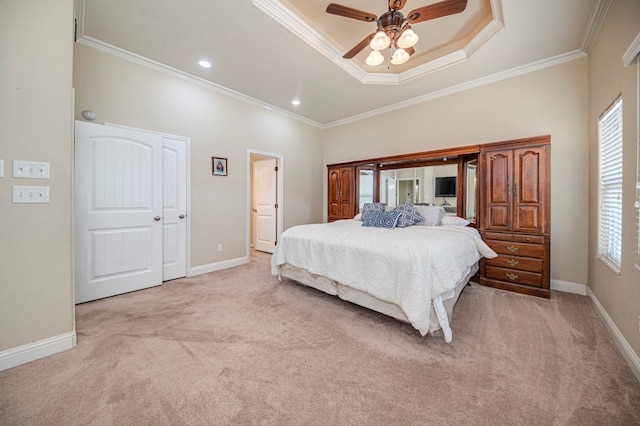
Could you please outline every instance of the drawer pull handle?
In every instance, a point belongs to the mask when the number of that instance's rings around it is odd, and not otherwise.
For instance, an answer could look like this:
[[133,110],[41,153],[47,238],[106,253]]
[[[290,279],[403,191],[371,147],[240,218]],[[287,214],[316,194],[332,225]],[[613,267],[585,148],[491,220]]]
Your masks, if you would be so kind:
[[510,273],[506,273],[506,277],[510,280],[514,281],[518,279],[519,278],[517,274]]
[[512,259],[507,259],[506,261],[508,265],[513,266],[515,266],[519,264],[519,261]]
[[514,253],[518,251],[519,249],[518,247],[511,245],[506,247],[508,251],[509,250],[512,253]]

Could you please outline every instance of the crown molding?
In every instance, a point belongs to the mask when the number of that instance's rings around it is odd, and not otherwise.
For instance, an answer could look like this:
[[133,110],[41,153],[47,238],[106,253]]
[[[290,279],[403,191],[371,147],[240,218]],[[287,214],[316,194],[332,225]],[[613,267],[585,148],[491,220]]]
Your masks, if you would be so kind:
[[367,72],[354,61],[344,59],[333,43],[327,38],[323,36],[278,0],[252,0],[253,4],[344,70],[363,84],[396,85],[406,82],[465,60],[485,43],[491,39],[504,25],[501,0],[490,0],[492,12],[492,18],[479,33],[468,42],[463,48],[401,73],[385,73]]
[[342,54],[318,32],[289,9],[277,0],[252,0],[253,4],[276,21],[296,35],[312,47],[360,81],[366,77],[366,72],[352,61],[346,61],[342,58]]
[[624,63],[625,67],[627,67],[633,64],[636,58],[640,53],[640,31],[638,34],[624,53],[622,58]]
[[103,52],[171,76],[186,80],[207,89],[230,97],[261,108],[269,110],[310,125],[321,128],[325,127],[323,124],[279,108],[267,103],[212,82],[158,62],[152,60],[85,35],[77,38],[77,43]]
[[542,60],[483,77],[423,95],[361,114],[326,124],[325,127],[330,128],[348,124],[422,103],[453,94],[496,82],[525,74],[587,57],[586,53],[580,50],[576,50],[571,52]]
[[593,7],[591,14],[581,45],[581,49],[588,54],[592,48],[610,6],[612,0],[596,0]]

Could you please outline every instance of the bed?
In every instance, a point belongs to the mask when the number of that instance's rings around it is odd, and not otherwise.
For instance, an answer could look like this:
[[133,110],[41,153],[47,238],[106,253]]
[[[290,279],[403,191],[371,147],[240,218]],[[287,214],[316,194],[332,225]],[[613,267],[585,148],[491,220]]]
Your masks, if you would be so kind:
[[497,256],[483,241],[475,228],[465,226],[443,225],[439,220],[437,226],[413,226],[390,229],[383,227],[363,226],[363,221],[355,219],[327,223],[295,226],[284,231],[271,260],[271,272],[280,278],[285,277],[343,299],[411,324],[422,336],[442,333],[446,342],[452,342],[452,333],[449,322],[454,305],[465,286],[478,269],[478,263],[481,257],[491,258]]

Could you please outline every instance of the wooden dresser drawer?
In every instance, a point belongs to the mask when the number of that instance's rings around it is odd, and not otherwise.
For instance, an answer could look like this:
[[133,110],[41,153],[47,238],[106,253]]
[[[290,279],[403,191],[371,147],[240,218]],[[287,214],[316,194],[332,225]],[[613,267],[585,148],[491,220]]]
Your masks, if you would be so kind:
[[506,241],[521,242],[525,243],[538,244],[544,244],[544,236],[540,235],[517,234],[507,233],[489,232],[485,232],[485,238],[489,240]]
[[542,259],[544,255],[544,245],[536,244],[531,244],[503,241],[497,241],[488,239],[486,242],[497,254],[505,254],[513,256],[521,256]]
[[510,269],[515,269],[539,273],[543,273],[543,260],[541,259],[529,258],[505,255],[499,255],[498,257],[486,260],[486,265],[500,267]]
[[526,272],[518,270],[502,268],[487,265],[485,274],[487,278],[508,282],[533,286],[538,287],[542,287],[542,275],[537,273]]

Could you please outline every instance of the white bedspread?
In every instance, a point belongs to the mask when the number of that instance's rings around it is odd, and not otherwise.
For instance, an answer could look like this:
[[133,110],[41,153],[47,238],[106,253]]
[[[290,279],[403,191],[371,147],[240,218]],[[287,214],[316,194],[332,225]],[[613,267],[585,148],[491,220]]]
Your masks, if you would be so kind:
[[398,305],[403,311],[412,325],[424,336],[429,331],[429,312],[432,300],[442,294],[452,290],[482,256],[489,258],[498,256],[483,241],[475,228],[446,226],[425,227],[421,226],[394,229],[363,227],[362,222],[353,220],[342,220],[331,223],[303,225],[290,228],[283,233],[271,260],[272,274],[279,275],[279,267],[286,263],[308,271],[313,274],[325,276],[342,284],[367,293],[381,300]]

